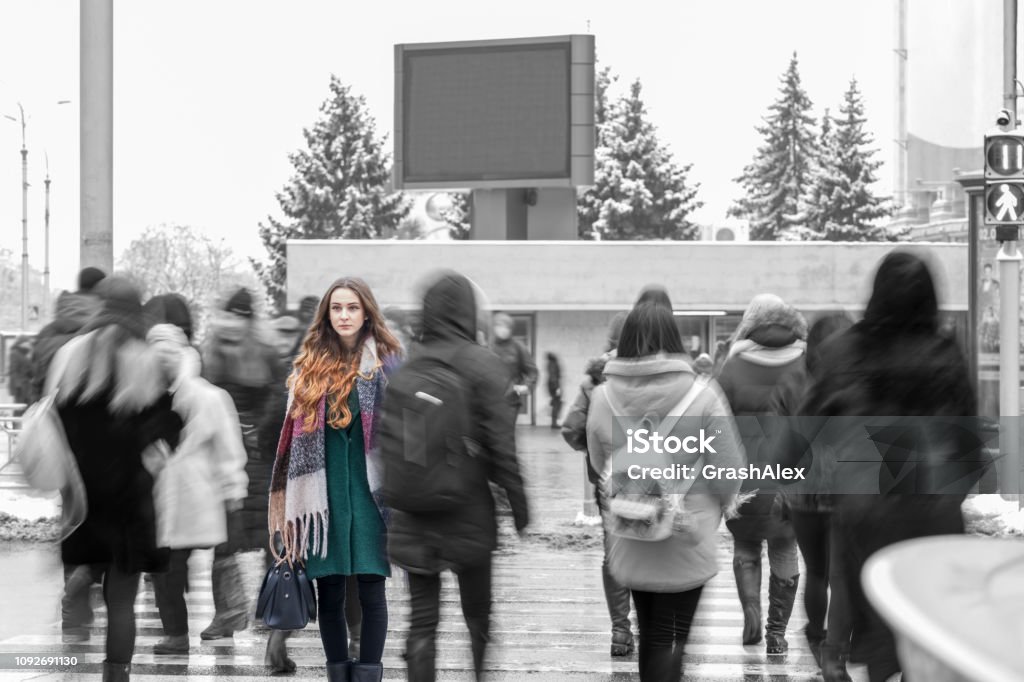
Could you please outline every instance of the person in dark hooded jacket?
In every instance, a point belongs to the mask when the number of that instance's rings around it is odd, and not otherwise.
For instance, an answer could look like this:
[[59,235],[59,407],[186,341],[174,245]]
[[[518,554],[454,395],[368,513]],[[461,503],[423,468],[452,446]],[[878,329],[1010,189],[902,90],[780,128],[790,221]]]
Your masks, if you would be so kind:
[[[964,533],[961,505],[969,488],[980,476],[983,463],[977,461],[979,443],[966,429],[947,429],[949,421],[962,422],[977,414],[976,395],[964,355],[954,340],[940,333],[937,298],[930,270],[923,259],[906,251],[895,251],[885,256],[875,275],[873,291],[862,320],[827,342],[822,349],[814,382],[799,409],[799,414],[839,421],[847,437],[832,440],[838,464],[858,460],[855,448],[866,447],[862,417],[898,417],[897,424],[910,417],[916,433],[941,447],[924,450],[928,457],[917,465],[917,475],[903,478],[890,490],[882,489],[882,471],[874,472],[876,494],[840,494],[834,496],[834,519],[845,566],[844,574],[853,626],[850,660],[867,662],[870,682],[884,681],[900,669],[893,635],[863,594],[860,578],[865,562],[873,553],[891,544],[916,537]],[[835,472],[833,486],[849,486],[866,467],[849,465]],[[937,466],[949,481],[957,482],[953,488],[929,489],[927,484],[944,479],[926,476],[929,464]],[[822,649],[823,664],[834,653],[828,645]],[[951,472],[951,466],[967,467],[963,471]],[[956,463],[946,457],[962,457]]]
[[440,572],[450,569],[458,576],[463,613],[470,635],[473,663],[477,678],[481,678],[489,635],[492,594],[492,554],[497,546],[497,525],[494,500],[488,479],[506,491],[517,531],[522,533],[529,521],[527,500],[516,454],[513,425],[509,418],[505,394],[509,379],[506,368],[493,352],[477,343],[479,297],[470,280],[456,273],[444,272],[427,290],[423,299],[421,342],[412,348],[411,359],[421,355],[450,357],[456,348],[459,373],[465,383],[472,412],[469,422],[476,427],[475,435],[490,465],[481,474],[478,499],[455,512],[421,514],[392,510],[389,532],[389,554],[392,562],[407,570],[411,604],[410,623],[406,653],[410,682],[435,680],[436,631],[440,613]]
[[[760,294],[753,298],[740,322],[718,379],[736,417],[750,464],[760,466],[769,462],[761,425],[756,417],[771,415],[771,393],[787,376],[802,371],[807,325],[802,315],[778,297],[771,294]],[[764,492],[769,486],[764,480],[746,479],[741,487],[744,492],[761,491],[740,507],[740,516],[726,522],[734,538],[734,571],[744,616],[743,644],[757,644],[761,639],[761,557],[763,544],[767,542],[770,568],[769,587],[769,606],[765,638],[767,654],[779,655],[785,653],[788,647],[785,634],[795,599],[799,577],[798,549],[792,525],[780,511],[780,501],[775,492]]]
[[62,292],[57,300],[54,319],[40,330],[34,342],[32,358],[32,376],[29,402],[34,402],[42,398],[42,391],[50,364],[57,351],[68,341],[79,334],[92,317],[98,313],[101,307],[101,301],[94,291],[94,287],[105,278],[105,273],[97,268],[87,267],[80,272],[78,278],[78,290],[74,292]]

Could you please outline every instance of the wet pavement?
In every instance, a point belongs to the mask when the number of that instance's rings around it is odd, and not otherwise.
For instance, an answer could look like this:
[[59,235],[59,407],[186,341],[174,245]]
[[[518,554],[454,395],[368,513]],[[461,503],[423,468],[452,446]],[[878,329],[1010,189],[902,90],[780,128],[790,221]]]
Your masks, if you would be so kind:
[[[636,657],[610,658],[610,628],[601,585],[600,528],[572,524],[583,507],[583,457],[569,450],[555,429],[520,427],[519,444],[535,522],[524,541],[515,536],[508,518],[502,519],[502,548],[495,557],[493,644],[489,652],[489,681],[524,680],[535,682],[566,680],[622,681],[638,679]],[[0,681],[98,679],[102,664],[105,619],[99,587],[94,585],[93,602],[98,607],[89,643],[62,645],[59,628],[60,565],[57,549],[50,545],[16,543],[0,547],[0,594],[4,595],[0,625]],[[740,644],[742,621],[731,570],[731,538],[722,526],[719,574],[706,586],[687,648],[685,680],[703,681],[745,680],[801,681],[821,679],[801,632],[805,620],[799,600],[789,627],[790,653],[785,657],[766,657],[763,645],[745,647]],[[137,604],[138,634],[132,679],[265,680],[269,669],[262,664],[267,633],[250,628],[232,638],[204,643],[197,635],[209,622],[213,611],[209,572],[211,551],[193,554],[191,587],[188,595],[191,648],[188,656],[155,656],[151,648],[162,635],[150,585],[144,582]],[[459,611],[457,590],[450,574],[443,580],[438,662],[440,680],[471,680],[468,635]],[[384,659],[386,680],[406,678],[401,652],[407,628],[408,598],[400,570],[387,582],[391,623]],[[312,625],[289,640],[290,652],[298,665],[294,680],[322,680],[326,678],[318,630]],[[63,670],[18,668],[13,656],[75,656],[75,665]],[[254,598],[262,575],[262,560],[256,552],[243,555],[246,587]],[[866,679],[865,670],[852,666],[854,680]]]

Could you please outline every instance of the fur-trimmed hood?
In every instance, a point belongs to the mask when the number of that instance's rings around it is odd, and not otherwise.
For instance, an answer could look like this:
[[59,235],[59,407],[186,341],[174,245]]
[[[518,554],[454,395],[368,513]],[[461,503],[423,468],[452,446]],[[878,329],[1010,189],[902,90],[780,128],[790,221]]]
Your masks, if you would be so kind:
[[[761,335],[780,336],[778,333],[772,334],[770,329],[774,327],[776,332],[789,332],[794,338],[788,340],[780,338],[778,345],[789,345],[785,341],[806,340],[808,330],[806,320],[802,314],[774,294],[759,294],[751,300],[734,335],[734,341],[740,341]],[[763,345],[775,345],[765,339],[753,339]]]

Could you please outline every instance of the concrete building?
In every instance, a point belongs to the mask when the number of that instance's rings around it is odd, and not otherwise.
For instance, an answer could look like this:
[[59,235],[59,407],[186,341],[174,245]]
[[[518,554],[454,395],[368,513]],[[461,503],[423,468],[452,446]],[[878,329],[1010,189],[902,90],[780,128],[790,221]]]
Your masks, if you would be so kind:
[[[548,419],[543,357],[550,350],[562,360],[564,394],[573,395],[587,360],[602,351],[607,327],[616,312],[630,309],[644,285],[665,285],[673,302],[679,327],[691,353],[710,352],[733,333],[748,302],[757,293],[770,292],[779,295],[807,315],[844,310],[858,317],[869,296],[873,272],[882,257],[898,245],[890,243],[851,244],[824,242],[706,242],[458,241],[288,241],[288,306],[295,307],[304,295],[321,295],[332,280],[344,275],[360,276],[370,284],[380,304],[415,310],[419,301],[417,287],[431,272],[447,267],[471,277],[488,296],[490,310],[510,312],[516,321],[516,334],[532,352],[542,371],[536,398],[528,416],[542,424]],[[962,342],[967,342],[968,269],[966,244],[931,244],[926,247],[935,265],[942,305]]]

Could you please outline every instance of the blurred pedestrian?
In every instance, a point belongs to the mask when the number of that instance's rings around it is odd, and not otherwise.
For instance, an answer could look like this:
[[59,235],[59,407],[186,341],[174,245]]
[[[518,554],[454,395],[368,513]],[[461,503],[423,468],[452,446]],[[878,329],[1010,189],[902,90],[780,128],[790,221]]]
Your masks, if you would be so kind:
[[623,327],[616,357],[604,365],[605,382],[593,390],[587,424],[587,441],[590,458],[603,486],[607,502],[602,511],[608,535],[608,564],[614,580],[630,589],[636,607],[639,632],[639,671],[641,681],[680,680],[685,646],[704,585],[717,573],[717,532],[724,510],[730,506],[740,483],[728,479],[696,480],[690,489],[676,494],[670,486],[652,494],[674,512],[675,520],[668,536],[658,541],[637,540],[617,531],[614,517],[615,497],[626,492],[624,476],[633,459],[623,459],[624,435],[612,426],[617,418],[656,417],[662,425],[675,417],[674,423],[658,436],[684,438],[699,428],[716,435],[713,452],[671,455],[672,464],[689,466],[700,472],[702,462],[718,467],[735,468],[744,465],[744,455],[727,402],[716,385],[697,378],[685,353],[683,343],[671,312],[655,303],[640,303],[631,310]]
[[[576,397],[563,422],[561,432],[564,439],[574,449],[584,453],[588,479],[594,486],[595,500],[599,509],[604,509],[606,504],[605,495],[599,476],[589,457],[587,445],[587,421],[593,389],[604,382],[604,369],[608,361],[615,359],[621,331],[628,314],[620,311],[613,318],[608,329],[605,353],[588,361],[585,374]],[[612,625],[612,635],[610,649],[610,656],[628,656],[634,651],[634,640],[630,618],[630,590],[619,584],[611,574],[608,565],[608,536],[602,523],[604,534],[602,570],[603,589]]]
[[178,293],[164,293],[152,297],[143,305],[143,311],[148,325],[167,324],[175,325],[183,331],[189,344],[193,343],[194,333],[191,309],[186,299]]
[[[284,559],[305,562],[308,577],[317,581],[319,627],[331,682],[354,680],[380,682],[383,674],[382,658],[388,626],[385,580],[390,574],[387,550],[386,512],[376,498],[380,484],[375,435],[387,378],[401,360],[400,344],[388,329],[370,287],[359,278],[343,278],[333,282],[324,295],[288,382],[290,390],[289,409],[279,442],[270,491],[270,533],[281,535]],[[362,633],[358,660],[350,660],[345,614],[346,576],[357,576],[362,616]]]
[[[43,394],[50,366],[56,353],[70,340],[80,334],[86,325],[100,310],[102,302],[95,290],[96,285],[105,278],[105,273],[97,268],[87,267],[78,272],[76,292],[63,291],[58,297],[53,320],[43,327],[36,336],[32,344],[30,380],[25,402],[30,404],[39,400]],[[90,638],[88,626],[93,620],[93,611],[90,604],[91,585],[101,580],[103,567],[64,565],[65,592],[62,601],[62,626],[63,640],[68,643],[84,642]]]
[[[752,299],[740,322],[718,379],[737,421],[750,463],[758,467],[770,462],[770,453],[762,446],[765,441],[761,425],[750,417],[770,415],[771,411],[771,396],[776,386],[790,374],[799,373],[803,367],[807,330],[806,322],[801,314],[778,297],[771,294],[759,294]],[[743,645],[757,644],[762,638],[761,590],[763,545],[767,542],[770,571],[769,582],[769,605],[765,639],[767,654],[774,655],[784,654],[789,646],[785,635],[795,599],[799,578],[798,550],[795,535],[777,491],[763,492],[767,486],[763,480],[746,479],[742,487],[743,492],[762,491],[741,506],[739,517],[728,521],[727,525],[734,538],[734,572],[744,616]]]
[[[11,398],[15,403],[31,404],[33,396],[32,385],[32,365],[33,337],[26,335],[21,335],[16,338],[10,349],[8,359],[9,366],[8,379],[8,387]],[[19,410],[14,416],[20,416],[24,410]]]
[[81,270],[78,276],[78,289],[74,292],[62,292],[57,299],[54,319],[40,330],[35,339],[32,360],[32,389],[29,402],[35,402],[41,398],[43,386],[46,381],[48,369],[54,355],[66,342],[80,333],[90,319],[99,312],[102,302],[93,288],[107,276],[103,271],[93,267],[88,267]]
[[552,352],[548,352],[546,355],[547,388],[550,400],[551,420],[551,428],[555,429],[559,428],[559,419],[562,407],[561,366],[558,357]]
[[271,332],[271,340],[278,353],[280,359],[286,366],[290,366],[291,361],[295,356],[296,343],[304,336],[306,328],[302,326],[298,318],[291,315],[279,315],[271,320],[269,325]]
[[[867,662],[870,682],[881,682],[901,670],[892,633],[865,597],[860,579],[865,560],[881,548],[914,537],[964,533],[961,506],[967,489],[981,472],[950,469],[977,461],[977,442],[961,443],[965,429],[943,427],[944,418],[976,416],[976,395],[964,355],[954,340],[939,333],[938,303],[931,273],[923,258],[905,251],[888,253],[879,266],[863,319],[824,344],[814,374],[814,382],[798,411],[803,415],[846,418],[846,437],[832,441],[836,462],[850,461],[865,444],[863,420],[854,417],[899,417],[906,426],[900,431],[928,439],[933,446],[919,450],[929,456],[915,466],[945,470],[949,481],[964,483],[960,492],[928,487],[929,476],[909,476],[894,490],[880,490],[880,494],[843,494],[834,496],[834,516],[853,625],[850,661]],[[833,665],[839,654],[830,631],[822,651],[822,660],[828,682],[844,678],[845,671]],[[847,476],[837,470],[833,486]]]
[[236,555],[237,551],[266,549],[265,527],[267,510],[267,499],[275,442],[261,442],[259,426],[263,423],[268,407],[273,403],[277,387],[283,385],[285,372],[276,350],[260,333],[251,293],[246,288],[238,288],[227,300],[220,311],[212,317],[202,349],[203,378],[227,392],[233,401],[242,429],[247,458],[248,493],[241,509],[228,513],[228,541],[215,547],[212,574],[215,615],[209,626],[200,633],[205,640],[232,636],[234,632],[248,628],[250,599],[244,590]]
[[[831,474],[826,457],[816,457],[810,462],[803,462],[809,473],[806,480],[785,486],[783,493],[806,570],[804,605],[808,621],[804,631],[809,647],[817,662],[821,666],[821,648],[826,636],[826,611],[828,615],[828,631],[835,639],[836,646],[849,640],[849,610],[845,594],[845,583],[842,578],[830,580],[830,575],[838,576],[841,564],[834,554],[835,542],[832,526],[833,495],[829,494]],[[846,314],[830,314],[818,318],[808,332],[805,364],[801,371],[789,374],[777,385],[772,397],[772,414],[787,419],[796,416],[815,373],[823,344],[828,338],[850,327],[854,323]],[[775,458],[792,457],[788,443],[783,440],[781,448],[773,448]],[[789,424],[778,424],[785,429]]]
[[106,278],[97,288],[103,299],[102,308],[83,331],[88,334],[64,346],[53,366],[65,369],[52,379],[58,386],[59,413],[84,482],[89,503],[86,521],[62,543],[62,557],[66,564],[101,566],[108,624],[102,678],[109,682],[128,680],[136,635],[134,606],[141,572],[167,571],[167,550],[157,550],[152,477],[143,465],[143,449],[161,440],[176,448],[182,425],[172,406],[156,354],[145,344],[142,311],[138,292],[126,279]]
[[393,562],[407,571],[411,605],[406,655],[409,682],[431,682],[436,679],[436,632],[440,617],[441,572],[451,569],[457,576],[463,615],[468,629],[476,679],[482,679],[490,630],[492,599],[492,555],[497,546],[497,519],[490,481],[506,492],[516,529],[522,534],[530,519],[516,452],[513,424],[508,417],[508,369],[497,357],[476,342],[480,300],[470,279],[455,273],[444,273],[428,288],[423,297],[421,343],[414,349],[410,363],[422,358],[434,358],[456,367],[465,388],[470,415],[466,423],[472,426],[485,466],[462,468],[450,476],[475,476],[476,482],[465,487],[473,498],[455,510],[438,514],[402,511],[397,501],[391,515],[389,550]]
[[523,404],[526,396],[531,395],[538,379],[538,369],[530,352],[517,340],[513,337],[513,319],[506,312],[493,315],[493,338],[491,342],[491,348],[505,364],[508,383],[506,391],[506,401],[513,411],[513,423]]
[[404,354],[407,354],[412,345],[414,336],[411,325],[409,313],[399,308],[393,306],[389,306],[383,310],[383,314],[391,331],[401,343]]
[[169,572],[153,576],[154,593],[165,636],[154,647],[154,654],[180,654],[189,652],[188,619],[184,594],[188,583],[188,561],[193,549],[211,548],[227,541],[226,511],[240,509],[247,492],[246,456],[236,411],[229,395],[200,377],[198,352],[190,346],[182,328],[171,324],[157,324],[148,331],[147,340],[157,353],[172,396],[172,408],[183,421],[183,437],[177,448],[158,460],[156,508],[159,546],[171,549]]

